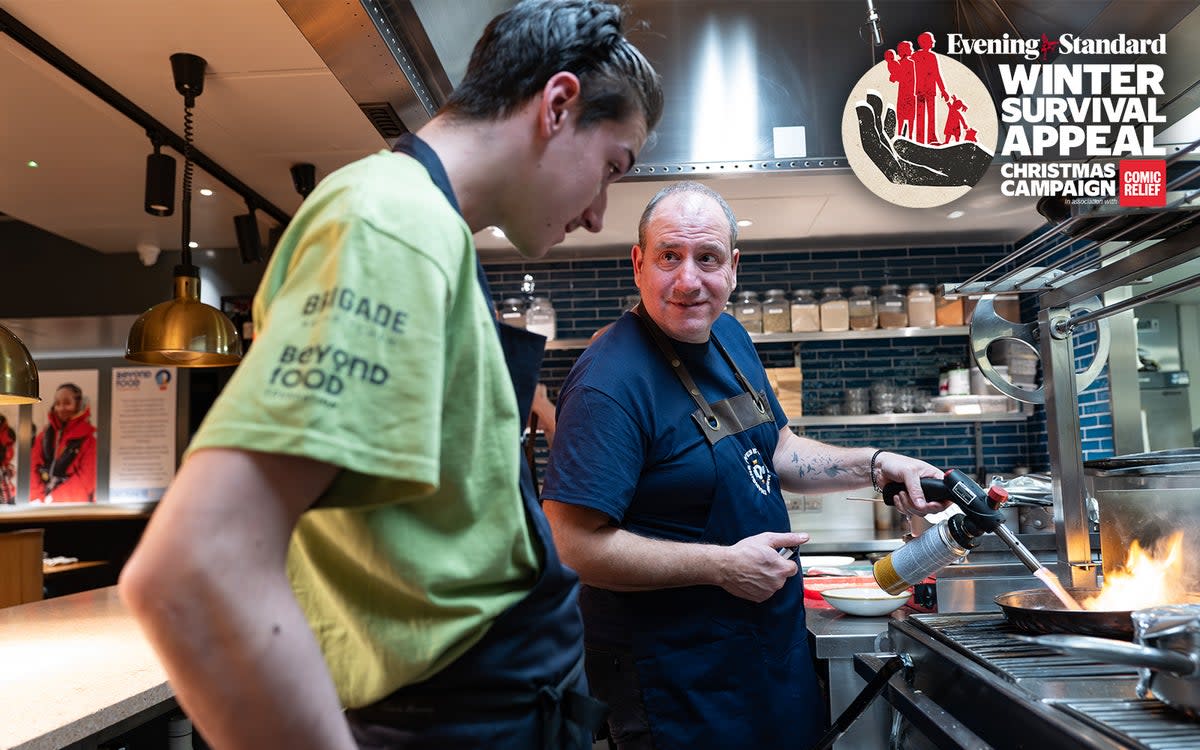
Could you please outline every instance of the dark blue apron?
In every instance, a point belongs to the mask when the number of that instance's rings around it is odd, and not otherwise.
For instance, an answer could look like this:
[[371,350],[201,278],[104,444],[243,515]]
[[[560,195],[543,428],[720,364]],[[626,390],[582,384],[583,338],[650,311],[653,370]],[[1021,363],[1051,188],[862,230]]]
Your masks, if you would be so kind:
[[[738,598],[715,586],[697,586],[637,593],[637,622],[632,624],[632,649],[645,712],[655,750],[727,750],[731,748],[803,748],[811,746],[823,732],[824,710],[808,645],[801,576],[796,575],[762,604]],[[707,404],[667,338],[643,310],[638,315],[698,406],[692,418],[708,440],[717,470],[714,500],[706,527],[697,542],[727,546],[764,531],[790,531],[790,523],[771,458],[780,435],[765,393],[756,392],[714,335],[713,343],[732,368],[744,392],[728,400]]]
[[[603,723],[604,706],[588,696],[583,666],[582,624],[577,605],[578,577],[561,563],[554,546],[549,526],[539,506],[528,465],[521,460],[521,487],[526,519],[540,553],[541,575],[527,595],[494,622],[483,639],[448,667],[423,683],[407,686],[368,707],[346,711],[359,748],[404,748],[408,750],[462,750],[486,747],[519,750],[582,750],[591,747],[593,731]],[[522,425],[528,418],[543,353],[545,337],[508,326],[497,327],[521,412]],[[412,135],[405,135],[393,148],[420,161],[456,211],[460,210],[442,164],[430,147]],[[477,262],[477,273],[483,298],[490,305],[491,296],[482,265]]]

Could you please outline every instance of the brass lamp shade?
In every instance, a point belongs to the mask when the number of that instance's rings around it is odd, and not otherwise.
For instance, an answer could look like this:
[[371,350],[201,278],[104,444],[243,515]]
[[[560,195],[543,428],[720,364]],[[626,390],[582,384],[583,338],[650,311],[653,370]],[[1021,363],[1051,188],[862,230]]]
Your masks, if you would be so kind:
[[215,367],[236,365],[241,359],[241,343],[233,323],[217,309],[201,302],[199,298],[199,278],[188,275],[175,275],[175,298],[154,306],[140,316],[130,329],[126,354],[126,359],[146,364],[186,367]]
[[27,404],[40,402],[38,372],[29,351],[17,336],[0,324],[0,404]]

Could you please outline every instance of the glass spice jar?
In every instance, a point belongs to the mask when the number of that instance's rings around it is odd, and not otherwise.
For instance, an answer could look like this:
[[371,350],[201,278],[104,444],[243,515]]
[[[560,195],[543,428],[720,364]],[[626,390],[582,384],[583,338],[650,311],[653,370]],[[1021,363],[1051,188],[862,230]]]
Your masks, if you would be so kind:
[[752,291],[743,291],[738,294],[738,299],[734,304],[734,316],[746,329],[750,333],[762,333],[763,327],[762,305],[758,300],[758,294]]
[[914,283],[908,287],[907,301],[908,323],[910,327],[927,328],[936,327],[935,299],[928,284],[922,283]]
[[553,341],[556,337],[556,313],[548,297],[535,297],[526,313],[526,326],[527,330],[540,334],[546,337],[548,341]]
[[824,287],[820,305],[821,331],[849,331],[849,308],[848,303],[839,286]]
[[964,299],[960,297],[949,298],[939,292],[936,296],[936,307],[935,316],[937,326],[964,326]]
[[893,284],[885,284],[880,287],[880,294],[877,300],[878,321],[881,328],[888,329],[896,329],[908,327],[907,298],[901,294],[899,285]]
[[786,292],[782,289],[770,289],[765,292],[765,296],[762,302],[762,329],[764,333],[782,333],[791,331],[791,315],[790,306],[786,298]]
[[875,298],[871,294],[871,287],[864,285],[851,286],[851,295],[848,300],[849,316],[849,329],[854,330],[872,330],[878,327],[878,321]]
[[526,316],[524,299],[514,297],[512,298],[505,298],[502,302],[499,312],[499,317],[501,322],[516,328],[526,328]]
[[820,330],[820,312],[818,303],[811,289],[803,288],[794,291],[790,314],[791,320],[791,331],[796,332],[812,332]]

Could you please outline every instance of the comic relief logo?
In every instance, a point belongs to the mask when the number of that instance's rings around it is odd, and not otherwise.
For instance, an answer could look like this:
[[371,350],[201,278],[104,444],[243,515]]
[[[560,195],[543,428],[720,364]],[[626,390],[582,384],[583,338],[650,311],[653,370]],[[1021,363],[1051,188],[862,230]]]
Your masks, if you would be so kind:
[[159,390],[163,392],[167,390],[171,381],[171,374],[169,370],[163,369],[159,369],[155,374],[154,378]]
[[930,207],[942,205],[961,197],[982,178],[992,159],[997,145],[998,119],[992,99],[982,82],[965,66],[934,51],[936,37],[929,31],[919,34],[916,47],[907,40],[884,52],[884,60],[867,71],[852,89],[843,113],[842,128],[843,147],[852,169],[865,186],[885,200],[906,207]]
[[743,453],[743,459],[750,478],[755,487],[764,495],[770,494],[771,474],[757,448],[752,448]]

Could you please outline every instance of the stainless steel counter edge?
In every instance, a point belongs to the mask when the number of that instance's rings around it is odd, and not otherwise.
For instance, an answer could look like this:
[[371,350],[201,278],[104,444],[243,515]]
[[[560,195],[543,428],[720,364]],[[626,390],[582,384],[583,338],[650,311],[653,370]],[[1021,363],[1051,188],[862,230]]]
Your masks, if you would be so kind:
[[886,632],[890,621],[907,617],[908,611],[903,607],[889,615],[878,617],[862,617],[845,614],[833,609],[806,608],[806,625],[816,642],[814,656],[824,659],[850,657],[857,653],[878,651],[877,642],[878,636]]

